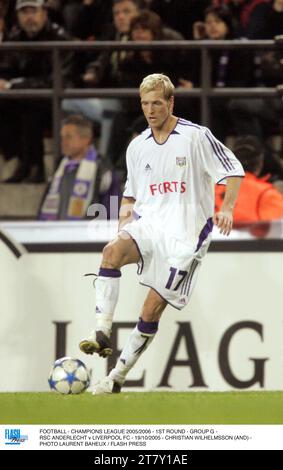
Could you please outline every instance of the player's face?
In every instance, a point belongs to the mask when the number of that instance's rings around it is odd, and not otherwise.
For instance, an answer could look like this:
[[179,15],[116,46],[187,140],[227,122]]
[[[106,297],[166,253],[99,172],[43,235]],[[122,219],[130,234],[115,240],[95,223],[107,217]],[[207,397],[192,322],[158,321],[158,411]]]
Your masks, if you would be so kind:
[[151,128],[161,129],[166,120],[172,115],[173,107],[174,102],[172,97],[168,100],[164,98],[163,90],[156,90],[152,91],[141,93],[141,104],[143,112],[148,123]]
[[72,159],[73,158],[77,158],[84,155],[85,152],[89,145],[89,138],[81,135],[77,126],[71,124],[67,124],[62,127],[61,132],[61,147],[63,155],[67,156]]

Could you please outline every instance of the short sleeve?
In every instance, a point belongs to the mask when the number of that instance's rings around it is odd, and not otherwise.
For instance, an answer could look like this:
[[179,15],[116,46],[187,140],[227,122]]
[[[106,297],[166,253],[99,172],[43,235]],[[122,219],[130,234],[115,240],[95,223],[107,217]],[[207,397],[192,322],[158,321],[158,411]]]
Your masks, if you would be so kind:
[[127,172],[127,178],[123,195],[126,198],[132,198],[136,199],[136,187],[134,175],[133,154],[132,150],[130,145],[127,150],[126,156]]
[[241,164],[232,151],[213,136],[209,129],[204,128],[201,132],[198,151],[203,166],[206,173],[210,175],[214,182],[218,184],[227,184],[227,178],[234,176],[244,177],[245,173]]

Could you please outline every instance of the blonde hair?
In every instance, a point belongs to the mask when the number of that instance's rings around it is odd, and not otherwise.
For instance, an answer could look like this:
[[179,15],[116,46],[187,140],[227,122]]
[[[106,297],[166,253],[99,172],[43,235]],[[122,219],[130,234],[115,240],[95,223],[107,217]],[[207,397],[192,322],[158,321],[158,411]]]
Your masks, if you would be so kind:
[[146,92],[154,91],[155,90],[161,88],[163,91],[165,99],[168,100],[173,96],[174,90],[175,88],[169,77],[165,75],[155,73],[157,74],[152,74],[145,77],[142,82],[140,86],[140,94]]

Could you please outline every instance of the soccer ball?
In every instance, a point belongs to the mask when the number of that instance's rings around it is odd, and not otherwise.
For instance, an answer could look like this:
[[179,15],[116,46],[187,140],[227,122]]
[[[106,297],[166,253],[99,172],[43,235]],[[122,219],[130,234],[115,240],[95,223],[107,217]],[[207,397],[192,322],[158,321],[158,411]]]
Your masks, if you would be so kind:
[[62,394],[77,394],[81,393],[87,389],[90,383],[90,375],[88,370],[85,365],[81,360],[69,357],[63,357],[55,361],[50,372],[49,378],[48,380],[51,390],[58,392]]

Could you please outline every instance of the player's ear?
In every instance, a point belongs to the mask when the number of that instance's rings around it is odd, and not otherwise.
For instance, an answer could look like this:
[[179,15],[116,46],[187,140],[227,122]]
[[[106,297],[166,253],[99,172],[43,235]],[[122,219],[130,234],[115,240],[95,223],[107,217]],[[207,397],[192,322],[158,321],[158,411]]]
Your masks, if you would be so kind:
[[174,103],[174,96],[171,96],[169,99],[169,108],[171,112],[173,111]]

